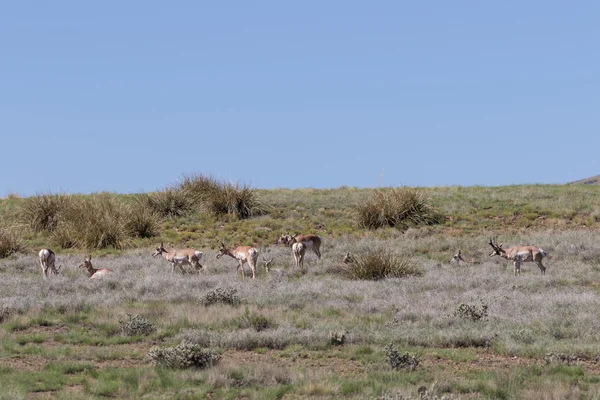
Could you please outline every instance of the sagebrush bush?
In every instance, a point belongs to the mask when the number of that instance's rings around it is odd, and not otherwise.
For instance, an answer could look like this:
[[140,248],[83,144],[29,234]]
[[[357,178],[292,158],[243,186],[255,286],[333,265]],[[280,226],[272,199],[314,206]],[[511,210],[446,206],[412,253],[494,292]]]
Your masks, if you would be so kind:
[[139,315],[132,316],[128,313],[128,319],[119,321],[121,334],[124,336],[146,336],[151,334],[156,331],[156,325],[152,324],[145,318]]
[[192,210],[192,202],[188,195],[182,190],[175,188],[167,188],[160,191],[140,195],[140,202],[155,212],[162,217],[170,218],[183,216]]
[[15,253],[22,252],[26,249],[25,243],[23,239],[19,233],[13,228],[8,228],[0,227],[0,258],[4,258],[9,256]]
[[410,276],[421,276],[423,272],[417,263],[413,261],[407,256],[386,248],[370,250],[364,253],[354,255],[352,262],[345,264],[341,267],[345,275],[351,279],[362,280],[377,280],[389,278],[400,278]]
[[73,201],[73,197],[66,194],[43,194],[26,198],[19,214],[20,220],[31,228],[35,232],[39,232],[43,231],[52,232],[57,228],[61,218],[71,205]]
[[374,229],[386,227],[395,227],[403,229],[413,226],[430,225],[438,223],[441,219],[439,213],[431,204],[429,199],[419,189],[406,187],[388,189],[387,191],[377,190],[370,196],[356,206],[358,225],[363,228]]
[[198,368],[199,369],[210,367],[214,365],[220,360],[221,356],[211,349],[205,349],[196,344],[192,344],[187,342],[182,342],[174,347],[160,348],[156,346],[152,347],[148,354],[155,364],[174,369]]
[[478,299],[478,304],[473,304],[461,303],[456,309],[453,314],[455,316],[461,318],[468,319],[474,321],[482,321],[487,319],[488,313],[488,304],[484,303],[482,299]]
[[226,304],[235,306],[241,303],[241,300],[237,293],[237,290],[232,288],[224,288],[218,287],[206,293],[199,302],[205,306],[209,306],[215,304]]
[[419,360],[417,356],[408,352],[404,353],[400,353],[391,343],[385,347],[385,351],[388,363],[393,369],[398,370],[403,368],[407,368],[413,371],[419,364]]

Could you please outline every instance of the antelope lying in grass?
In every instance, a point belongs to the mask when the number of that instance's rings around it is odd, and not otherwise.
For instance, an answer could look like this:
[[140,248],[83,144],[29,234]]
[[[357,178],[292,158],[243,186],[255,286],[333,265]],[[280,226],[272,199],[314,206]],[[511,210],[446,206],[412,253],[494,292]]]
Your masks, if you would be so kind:
[[271,268],[271,265],[274,259],[274,258],[269,259],[271,260],[267,260],[263,258],[263,261],[265,265],[265,269],[267,273],[267,274],[271,274],[278,280],[280,280],[287,276],[287,271],[278,268],[274,269]]
[[480,262],[475,260],[467,261],[462,258],[461,250],[459,249],[455,255],[453,257],[451,261],[451,263],[460,265],[464,263],[465,264],[480,264]]
[[169,252],[164,247],[162,242],[160,246],[156,248],[153,257],[160,255],[172,264],[172,272],[173,274],[176,264],[180,269],[183,275],[185,272],[183,265],[190,265],[194,267],[197,272],[203,269],[203,267],[200,263],[203,252],[192,249],[173,249]]
[[512,260],[514,263],[514,276],[520,275],[520,266],[522,262],[535,262],[541,270],[542,275],[545,275],[546,268],[542,263],[542,259],[548,254],[542,249],[535,246],[514,246],[505,250],[502,248],[502,244],[497,245],[491,237],[489,243],[493,250],[490,256],[498,255],[508,260]]
[[227,255],[237,260],[239,264],[238,265],[238,269],[241,269],[242,277],[243,281],[245,279],[244,266],[245,263],[248,263],[252,271],[252,279],[256,279],[255,272],[259,253],[257,249],[251,246],[239,246],[233,249],[234,250],[227,249],[222,242],[220,247],[219,252],[216,257],[218,259],[224,255]]
[[78,268],[86,268],[89,276],[92,279],[98,279],[103,277],[114,272],[112,269],[105,268],[97,269],[93,267],[91,260],[93,256],[89,255],[84,258],[84,262]]
[[298,235],[293,236],[288,233],[288,234],[280,236],[276,243],[279,244],[284,244],[291,247],[294,257],[297,266],[303,263],[304,256],[306,249],[312,249],[319,259],[321,258],[320,247],[322,242],[320,237],[314,234]]
[[51,249],[45,248],[40,250],[39,254],[39,258],[42,270],[45,278],[48,278],[48,274],[52,274],[59,275],[60,265],[58,270],[55,265],[56,257],[55,253]]

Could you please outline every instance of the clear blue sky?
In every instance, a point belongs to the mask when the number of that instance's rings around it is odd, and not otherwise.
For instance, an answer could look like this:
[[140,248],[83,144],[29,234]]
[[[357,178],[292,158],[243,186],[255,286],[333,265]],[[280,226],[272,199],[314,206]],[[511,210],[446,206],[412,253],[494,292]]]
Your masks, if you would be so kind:
[[0,129],[2,152],[0,158],[0,195],[57,192],[82,193],[105,191],[125,193],[157,190],[177,182],[185,174],[200,173],[261,188],[333,188],[341,186],[376,187],[383,170],[382,186],[495,185],[530,183],[564,183],[600,173],[600,1],[436,1],[259,1],[203,1],[11,1],[0,4]]

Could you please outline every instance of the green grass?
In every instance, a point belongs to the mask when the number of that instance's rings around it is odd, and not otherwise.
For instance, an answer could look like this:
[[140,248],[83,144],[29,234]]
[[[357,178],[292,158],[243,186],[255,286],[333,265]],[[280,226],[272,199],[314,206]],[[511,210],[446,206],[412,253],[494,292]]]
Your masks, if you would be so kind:
[[[595,361],[599,354],[597,296],[600,291],[600,196],[600,186],[523,185],[500,187],[418,188],[443,218],[437,225],[362,228],[355,208],[377,190],[341,187],[337,189],[255,190],[256,199],[268,207],[268,213],[241,219],[234,213],[213,215],[193,208],[180,215],[158,215],[154,235],[126,234],[126,246],[112,245],[93,253],[99,267],[114,268],[116,277],[93,283],[76,269],[84,251],[77,248],[56,251],[62,275],[43,281],[34,250],[51,242],[54,232],[19,231],[20,239],[32,250],[0,260],[0,306],[8,311],[0,323],[0,398],[52,397],[65,398],[237,398],[260,399],[321,397],[328,398],[418,398],[420,386],[433,398],[449,394],[455,398],[600,398],[600,378]],[[348,279],[339,273],[343,254],[405,254],[421,273],[398,278],[383,273],[378,279]],[[219,363],[207,369],[168,369],[153,365],[148,354],[151,347],[169,348],[185,340],[216,351],[222,357]],[[257,280],[240,281],[234,260],[215,260],[219,242],[257,245],[262,255],[289,275],[267,275],[260,266]],[[488,237],[495,235],[504,245],[537,244],[549,252],[546,275],[542,277],[535,265],[523,264],[521,277],[514,278],[510,261],[489,257]],[[197,275],[172,275],[166,261],[149,256],[160,241],[179,247],[183,245],[202,249],[207,272]],[[291,250],[272,244],[281,233],[289,232],[318,233],[323,239],[321,260],[307,253],[305,272],[291,272]],[[421,362],[414,370],[393,369],[386,359],[385,346],[393,342],[400,354],[416,354]],[[128,315],[143,315],[154,327],[147,336],[121,334]],[[0,217],[9,225],[17,223],[25,198],[0,199]],[[104,194],[104,201],[126,210],[141,195]],[[448,263],[457,249],[481,263],[457,266]],[[219,301],[205,301],[209,292],[218,295]],[[548,358],[550,352],[562,357]]]

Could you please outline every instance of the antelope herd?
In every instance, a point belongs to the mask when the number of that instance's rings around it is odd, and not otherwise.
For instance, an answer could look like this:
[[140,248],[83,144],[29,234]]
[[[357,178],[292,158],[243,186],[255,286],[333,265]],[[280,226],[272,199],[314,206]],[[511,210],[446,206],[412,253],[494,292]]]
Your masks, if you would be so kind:
[[[525,262],[535,262],[544,276],[547,268],[542,264],[542,260],[548,253],[537,246],[515,246],[505,249],[490,237],[489,244],[493,250],[489,257],[497,255],[514,263],[514,275],[519,277],[521,264]],[[275,244],[282,244],[291,248],[294,262],[293,267],[304,268],[304,261],[307,249],[312,250],[320,261],[321,257],[320,249],[322,242],[321,238],[315,234],[293,235],[288,234],[280,235]],[[183,266],[191,266],[196,272],[205,271],[204,265],[200,264],[203,253],[198,250],[190,248],[166,250],[162,242],[151,256],[161,256],[171,264],[171,272],[175,273],[175,267],[179,268],[183,275],[187,272]],[[252,273],[252,279],[256,279],[256,271],[259,254],[259,250],[252,246],[239,246],[229,249],[222,242],[216,257],[218,259],[225,255],[233,258],[238,262],[237,269],[241,271],[242,281],[245,277],[244,267],[247,263]],[[49,247],[40,250],[38,255],[44,278],[53,275],[58,275],[61,267],[56,268],[56,255]],[[90,279],[97,279],[115,273],[112,269],[104,268],[97,269],[92,266],[92,255],[87,255],[79,268],[86,271]],[[454,255],[450,262],[458,265],[467,264],[481,264],[476,260],[466,261],[463,257],[460,248]],[[272,270],[271,265],[274,259],[268,260],[264,259],[266,273],[275,271],[280,278],[287,275],[286,271],[280,269]],[[349,252],[343,256],[342,262],[346,264],[354,263],[355,259]]]

